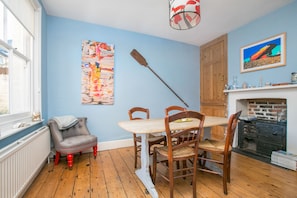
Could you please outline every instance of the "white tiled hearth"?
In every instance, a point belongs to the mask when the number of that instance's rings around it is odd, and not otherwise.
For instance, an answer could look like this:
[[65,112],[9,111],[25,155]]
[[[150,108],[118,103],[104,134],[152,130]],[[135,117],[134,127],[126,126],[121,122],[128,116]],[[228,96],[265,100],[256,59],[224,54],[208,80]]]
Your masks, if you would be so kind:
[[[225,93],[228,94],[228,113],[229,115],[239,110],[243,110],[242,115],[248,115],[246,105],[243,101],[246,99],[263,99],[267,98],[268,99],[274,98],[279,99],[286,99],[287,103],[287,152],[297,154],[297,86],[295,83],[294,85],[272,86],[263,87],[257,88],[239,89],[231,90],[226,90]],[[238,138],[236,132],[234,140],[234,147],[237,147]]]

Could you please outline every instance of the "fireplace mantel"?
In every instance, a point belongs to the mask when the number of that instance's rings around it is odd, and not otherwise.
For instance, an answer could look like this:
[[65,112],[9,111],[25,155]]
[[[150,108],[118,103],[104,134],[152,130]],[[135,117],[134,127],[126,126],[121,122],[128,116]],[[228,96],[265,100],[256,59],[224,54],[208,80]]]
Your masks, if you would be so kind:
[[[297,137],[297,123],[296,125],[297,119],[297,84],[291,84],[293,85],[272,86],[268,86],[256,88],[240,89],[228,90],[223,91],[228,95],[228,113],[229,115],[239,110],[243,110],[242,115],[247,115],[247,110],[242,101],[246,99],[263,99],[268,98],[287,99],[287,152],[297,154],[297,143],[296,145]],[[237,143],[238,139],[236,133],[235,137],[234,146],[237,147]]]
[[273,86],[268,86],[253,88],[239,89],[225,90],[224,93],[228,93],[243,92],[251,92],[266,91],[270,90],[270,91],[287,89],[292,89],[297,90],[297,84],[291,84],[289,85]]

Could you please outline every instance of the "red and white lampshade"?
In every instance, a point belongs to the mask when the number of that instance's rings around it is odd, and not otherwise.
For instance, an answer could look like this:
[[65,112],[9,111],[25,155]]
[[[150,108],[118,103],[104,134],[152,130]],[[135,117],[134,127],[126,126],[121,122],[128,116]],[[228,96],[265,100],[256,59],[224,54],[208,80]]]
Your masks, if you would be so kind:
[[170,16],[170,26],[175,29],[180,30],[184,30],[192,28],[199,24],[200,20],[200,0],[169,0]]

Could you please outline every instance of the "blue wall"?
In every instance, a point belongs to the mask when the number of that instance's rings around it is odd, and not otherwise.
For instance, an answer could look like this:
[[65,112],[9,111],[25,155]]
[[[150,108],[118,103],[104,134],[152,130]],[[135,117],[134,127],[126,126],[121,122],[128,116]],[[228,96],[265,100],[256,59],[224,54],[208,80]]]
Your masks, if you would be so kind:
[[[297,71],[297,19],[297,1],[294,1],[293,3],[259,19],[228,34],[228,68],[229,84],[233,84],[232,83],[233,76],[237,76],[239,86],[241,86],[243,82],[247,82],[249,84],[253,86],[259,86],[259,81],[262,77],[263,85],[267,82],[274,83],[290,82],[291,78],[291,73]],[[286,66],[279,67],[256,71],[244,73],[240,73],[240,48],[250,44],[254,43],[281,33],[287,32],[287,42],[286,49],[287,57],[287,62]]]
[[[98,136],[99,142],[131,138],[131,134],[121,129],[117,123],[120,121],[128,119],[128,109],[134,106],[141,106],[149,108],[151,113],[151,117],[164,117],[164,109],[170,105],[179,105],[183,106],[183,104],[149,69],[139,65],[130,55],[131,50],[135,48],[143,55],[150,66],[168,85],[188,103],[190,109],[199,110],[200,101],[199,94],[200,71],[199,62],[199,47],[132,32],[56,17],[51,16],[47,16],[47,97],[48,109],[47,114],[48,118],[55,116],[67,115],[84,116],[88,117],[88,126],[91,132]],[[82,40],[93,40],[107,43],[115,45],[115,64],[114,105],[85,105],[81,104],[81,49]]]

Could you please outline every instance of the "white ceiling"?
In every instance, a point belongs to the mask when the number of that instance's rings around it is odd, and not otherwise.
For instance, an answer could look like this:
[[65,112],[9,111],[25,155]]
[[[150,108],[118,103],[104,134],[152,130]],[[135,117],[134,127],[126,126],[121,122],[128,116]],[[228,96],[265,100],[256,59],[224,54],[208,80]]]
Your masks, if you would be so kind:
[[168,0],[79,0],[41,0],[44,6],[48,15],[62,17],[121,29],[150,35],[191,44],[199,46],[208,42],[216,38],[221,35],[229,32],[258,18],[276,10],[281,7],[295,0],[201,0],[201,22],[195,27],[189,30],[175,30],[169,27],[169,5]]

